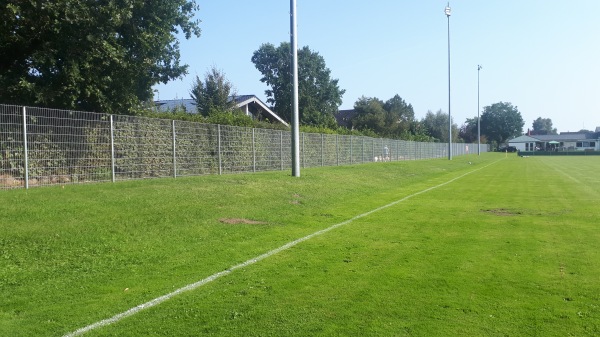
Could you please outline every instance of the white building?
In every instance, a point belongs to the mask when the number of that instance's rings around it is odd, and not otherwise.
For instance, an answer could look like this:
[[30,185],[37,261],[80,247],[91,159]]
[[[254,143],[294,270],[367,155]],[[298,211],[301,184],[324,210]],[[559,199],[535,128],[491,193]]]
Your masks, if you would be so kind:
[[600,151],[600,132],[591,132],[587,133],[573,132],[564,132],[557,135],[525,135],[517,137],[508,141],[508,145],[516,147],[518,151],[524,151],[526,152],[533,151]]

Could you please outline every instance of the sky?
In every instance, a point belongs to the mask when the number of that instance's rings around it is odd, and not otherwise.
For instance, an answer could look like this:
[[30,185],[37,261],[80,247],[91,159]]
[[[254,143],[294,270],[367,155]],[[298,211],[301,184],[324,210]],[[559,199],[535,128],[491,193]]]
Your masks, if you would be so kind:
[[[550,118],[559,132],[589,130],[600,126],[600,0],[543,1],[539,0],[458,0],[450,2],[450,109],[453,122],[460,126],[469,118],[473,118],[487,106],[500,102],[508,102],[517,107],[523,118],[525,133],[537,117]],[[448,17],[443,13],[448,1],[430,0],[383,0],[361,1],[333,0],[297,0],[298,47],[306,46],[323,57],[333,79],[338,79],[340,88],[346,90],[340,109],[352,109],[356,101],[363,96],[388,100],[397,94],[414,107],[416,119],[422,119],[428,111],[448,113]],[[266,103],[265,90],[269,88],[260,81],[261,75],[251,61],[252,54],[264,43],[279,44],[290,39],[290,1],[282,0],[196,0],[200,8],[196,15],[202,29],[201,38],[180,38],[181,62],[189,65],[187,76],[155,87],[155,99],[173,99],[190,98],[189,92],[196,76],[202,78],[213,67],[222,70],[240,95],[254,94]]]

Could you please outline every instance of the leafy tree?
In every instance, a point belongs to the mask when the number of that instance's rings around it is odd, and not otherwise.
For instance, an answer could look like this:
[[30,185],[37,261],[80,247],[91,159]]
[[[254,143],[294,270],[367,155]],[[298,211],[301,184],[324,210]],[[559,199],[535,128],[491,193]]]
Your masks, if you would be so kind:
[[358,130],[371,130],[377,134],[381,134],[385,128],[386,118],[386,112],[384,108],[384,102],[376,98],[368,98],[363,96],[357,100],[354,105],[354,116],[351,121],[352,127]]
[[[426,115],[421,122],[427,131],[430,136],[442,142],[448,142],[448,128],[449,130],[448,114],[438,110],[435,114],[429,110]],[[458,142],[459,138],[458,126],[452,122],[452,142]]]
[[386,125],[389,130],[387,133],[388,136],[408,136],[411,132],[411,125],[414,121],[414,111],[412,105],[407,103],[397,94],[393,97],[384,103],[384,108],[387,112],[386,121]]
[[236,92],[232,84],[226,78],[224,73],[213,66],[205,75],[204,82],[197,76],[190,92],[191,97],[195,100],[198,112],[205,116],[220,112],[231,112],[235,107],[235,102],[230,98],[236,95]]
[[556,135],[557,133],[557,129],[552,127],[553,125],[552,120],[549,118],[544,118],[538,117],[537,119],[533,121],[532,127],[533,129],[531,133],[531,134],[538,135]]
[[510,103],[506,102],[499,102],[485,107],[481,117],[481,133],[485,135],[490,142],[494,142],[497,144],[504,144],[509,139],[521,135],[523,130],[524,122],[521,115],[516,106],[514,106]]
[[474,118],[467,118],[465,122],[460,128],[459,132],[459,136],[464,142],[469,143],[476,143],[477,141],[477,119],[476,117]]
[[3,103],[36,105],[56,108],[88,110],[112,113],[131,113],[140,102],[149,101],[152,97],[152,86],[160,82],[165,83],[186,73],[187,66],[180,64],[180,54],[176,35],[181,29],[187,38],[200,35],[199,22],[191,19],[198,8],[194,0],[100,0],[40,1],[8,0],[0,8],[0,99]]
[[[477,117],[472,118],[467,118],[465,122],[461,127],[459,131],[459,137],[466,143],[477,143],[478,128],[477,121]],[[487,141],[485,135],[481,134],[481,143],[486,143]]]
[[[329,78],[331,71],[327,68],[323,57],[304,46],[298,53],[299,95],[299,119],[302,124],[318,126],[336,127],[335,115],[342,102],[342,97],[346,90],[338,88],[338,80]],[[291,50],[290,43],[282,42],[278,48],[269,43],[263,44],[253,55],[251,60],[262,75],[261,81],[272,88],[265,91],[268,103],[272,104],[272,108],[285,120],[292,121],[292,79],[290,71],[291,67]]]
[[354,105],[354,116],[351,121],[354,129],[361,130],[370,130],[381,136],[399,138],[411,138],[411,125],[414,121],[414,111],[411,105],[406,103],[399,95],[395,95],[394,97],[385,102],[377,98],[360,97]]

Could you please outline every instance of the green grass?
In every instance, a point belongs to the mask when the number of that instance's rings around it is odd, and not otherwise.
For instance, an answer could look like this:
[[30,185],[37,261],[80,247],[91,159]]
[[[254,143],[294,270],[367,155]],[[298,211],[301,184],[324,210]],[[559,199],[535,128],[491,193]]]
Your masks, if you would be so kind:
[[[60,336],[124,311],[281,246],[289,242],[455,178],[461,178],[344,225],[109,326],[90,331],[85,336],[473,336],[592,336],[600,334],[600,232],[598,228],[600,192],[599,157],[517,157],[491,153],[476,157],[455,157],[453,161],[437,160],[369,164],[343,167],[304,169],[299,179],[282,172],[154,180],[0,191],[0,336]],[[253,219],[263,224],[225,224],[219,219]]]

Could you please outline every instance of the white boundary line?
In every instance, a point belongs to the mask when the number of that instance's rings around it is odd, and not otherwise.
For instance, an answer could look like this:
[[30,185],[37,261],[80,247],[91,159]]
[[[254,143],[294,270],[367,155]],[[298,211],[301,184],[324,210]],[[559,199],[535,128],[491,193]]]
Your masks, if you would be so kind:
[[226,270],[219,272],[199,281],[185,286],[165,295],[159,297],[118,314],[110,318],[102,320],[76,330],[76,331],[66,334],[62,337],[72,337],[79,336],[89,331],[115,323],[125,318],[133,315],[145,309],[147,309],[162,303],[182,293],[194,290],[221,277],[225,276],[238,269],[246,267],[288,249],[312,238],[323,234],[354,221],[395,205],[411,198],[449,184],[470,174],[483,169],[497,162],[497,160],[487,165],[454,178],[448,181],[412,194],[388,204],[359,215],[340,223],[331,226],[290,242],[280,247],[246,261],[240,264],[233,266]]

